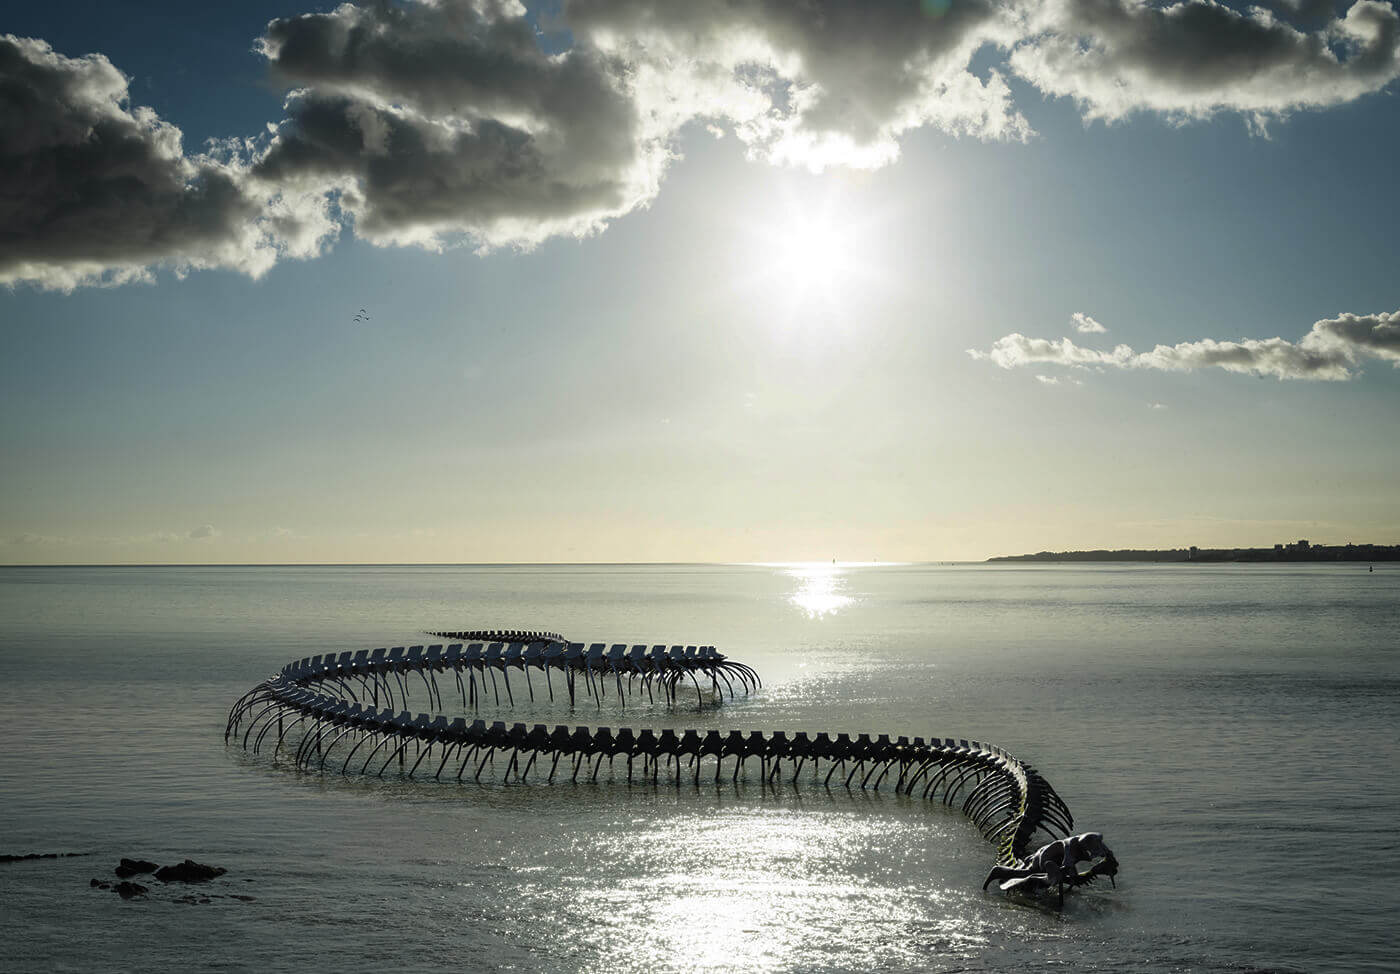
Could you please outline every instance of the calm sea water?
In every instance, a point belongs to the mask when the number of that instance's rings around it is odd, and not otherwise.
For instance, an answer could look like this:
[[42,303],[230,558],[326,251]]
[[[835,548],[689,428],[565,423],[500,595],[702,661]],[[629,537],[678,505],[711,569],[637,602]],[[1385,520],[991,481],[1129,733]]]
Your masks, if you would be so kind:
[[[583,971],[1014,970],[1052,966],[1093,970],[1397,970],[1400,852],[1400,569],[1393,566],[924,566],[817,566],[118,568],[0,568],[0,853],[84,851],[88,857],[0,865],[0,922],[6,971],[429,969]],[[1102,830],[1122,861],[1119,889],[1087,890],[1056,914],[979,891],[993,852],[961,815],[916,799],[800,786],[635,786],[615,779],[586,785],[454,785],[299,774],[222,744],[225,713],[240,694],[294,656],[427,641],[421,629],[466,626],[552,629],[583,641],[713,644],[763,674],[763,691],[701,712],[691,707],[517,708],[503,718],[631,726],[882,732],[976,738],[1000,744],[1039,767],[1070,805],[1079,828]],[[123,856],[210,862],[229,869],[208,891],[255,896],[187,906],[165,887],[130,903],[87,886]]]

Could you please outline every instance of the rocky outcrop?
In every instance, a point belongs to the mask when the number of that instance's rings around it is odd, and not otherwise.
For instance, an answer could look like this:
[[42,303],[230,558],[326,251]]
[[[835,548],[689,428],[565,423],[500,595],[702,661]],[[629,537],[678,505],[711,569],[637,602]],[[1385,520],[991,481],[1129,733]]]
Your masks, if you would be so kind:
[[[151,873],[164,884],[177,883],[203,883],[226,874],[225,869],[187,859],[180,863],[162,867],[150,860],[123,858],[113,872],[123,881],[115,883],[96,878],[90,879],[90,888],[114,891],[124,899],[147,895],[149,888],[127,880],[130,876]],[[214,894],[188,894],[175,901],[186,903],[209,903],[211,898],[224,898]],[[250,901],[254,898],[246,896],[235,896],[231,898]]]
[[165,883],[176,882],[194,883],[207,881],[222,875],[226,872],[226,869],[198,863],[187,858],[182,863],[161,867],[155,871],[155,878]]
[[159,868],[159,864],[145,860],[137,860],[122,858],[114,871],[119,878],[126,879],[135,875],[154,872]]

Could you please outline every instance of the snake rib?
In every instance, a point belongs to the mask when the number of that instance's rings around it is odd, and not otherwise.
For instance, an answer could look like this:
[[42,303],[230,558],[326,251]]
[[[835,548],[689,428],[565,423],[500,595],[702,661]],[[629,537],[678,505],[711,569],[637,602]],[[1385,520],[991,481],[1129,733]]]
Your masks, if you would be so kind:
[[[224,739],[257,753],[275,729],[274,753],[287,746],[299,769],[383,775],[391,765],[410,777],[426,766],[435,778],[478,779],[501,758],[501,781],[527,781],[532,770],[552,781],[563,762],[571,780],[597,778],[603,759],[626,758],[628,780],[700,780],[702,761],[713,758],[715,783],[720,781],[727,761],[736,782],[754,760],[764,782],[780,781],[788,771],[795,783],[806,765],[824,784],[877,789],[889,778],[895,793],[956,804],[998,851],[992,876],[1030,893],[1092,881],[1096,873],[1114,875],[1117,864],[1101,841],[1072,835],[1073,817],[1064,801],[1036,769],[994,745],[962,739],[860,734],[616,728],[494,722],[442,715],[444,686],[465,709],[478,710],[487,694],[495,704],[515,701],[509,671],[517,669],[533,701],[535,672],[553,701],[557,675],[572,707],[583,693],[600,707],[611,688],[624,703],[628,694],[642,691],[671,705],[692,688],[703,705],[706,686],[715,698],[761,687],[757,672],[707,646],[638,646],[572,643],[555,633],[514,630],[462,630],[429,634],[462,642],[315,655],[294,661],[238,699],[229,713]],[[1105,855],[1113,863],[1078,872],[1075,861]],[[410,697],[422,693],[435,713],[410,711]],[[1044,831],[1056,841],[1032,852],[1032,838]]]

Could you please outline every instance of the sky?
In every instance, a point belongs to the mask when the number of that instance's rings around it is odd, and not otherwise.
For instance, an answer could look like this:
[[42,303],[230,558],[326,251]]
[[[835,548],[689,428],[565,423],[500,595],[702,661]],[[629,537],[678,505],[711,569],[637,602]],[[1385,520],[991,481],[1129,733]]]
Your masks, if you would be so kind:
[[1279,0],[1266,6],[1097,0],[927,0],[911,3],[584,0],[543,6],[445,0],[311,6],[293,1],[208,5],[63,1],[0,7],[0,563],[202,563],[954,561],[1041,550],[1400,541],[1400,179],[1400,9],[1384,0]]

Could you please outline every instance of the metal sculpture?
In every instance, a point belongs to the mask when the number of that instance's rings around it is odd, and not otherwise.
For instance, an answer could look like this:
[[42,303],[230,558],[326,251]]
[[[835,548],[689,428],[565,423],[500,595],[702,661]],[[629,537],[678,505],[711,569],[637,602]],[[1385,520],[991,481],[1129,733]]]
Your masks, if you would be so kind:
[[[658,694],[671,706],[692,686],[703,705],[706,685],[714,699],[754,691],[762,684],[756,672],[706,646],[640,646],[570,643],[556,633],[507,630],[464,630],[429,634],[462,642],[318,655],[294,661],[241,697],[230,710],[224,737],[257,754],[275,730],[273,753],[288,746],[299,769],[382,775],[392,765],[411,778],[426,762],[437,781],[447,772],[458,782],[469,772],[476,781],[501,758],[501,781],[527,781],[532,770],[553,782],[562,762],[572,781],[597,779],[603,760],[626,759],[628,782],[668,780],[701,782],[702,766],[713,760],[715,783],[721,780],[727,760],[735,782],[754,760],[763,783],[783,780],[785,762],[793,784],[810,761],[812,774],[829,787],[835,774],[840,786],[878,789],[890,777],[895,793],[957,804],[997,850],[997,861],[982,888],[996,879],[1004,891],[1035,895],[1056,891],[1062,904],[1064,890],[1116,875],[1118,862],[1097,832],[1071,836],[1073,818],[1065,802],[1033,767],[990,744],[967,740],[860,734],[663,730],[492,722],[409,711],[410,696],[425,694],[430,708],[443,710],[445,685],[466,709],[479,710],[489,682],[492,702],[515,704],[509,671],[518,670],[532,702],[535,698],[534,670],[552,701],[557,675],[573,707],[582,692],[600,707],[611,687],[625,705],[628,694],[644,690],[653,704]],[[1032,852],[1031,840],[1041,830],[1056,840]]]
[[[1107,875],[1116,887],[1117,860],[1098,832],[1089,832],[1062,838],[1043,846],[1019,864],[999,864],[993,867],[983,884],[984,891],[993,880],[1001,879],[1000,889],[1041,895],[1055,888],[1061,905],[1065,888],[1090,884],[1100,875]],[[1079,869],[1080,862],[1090,862],[1088,869]]]

